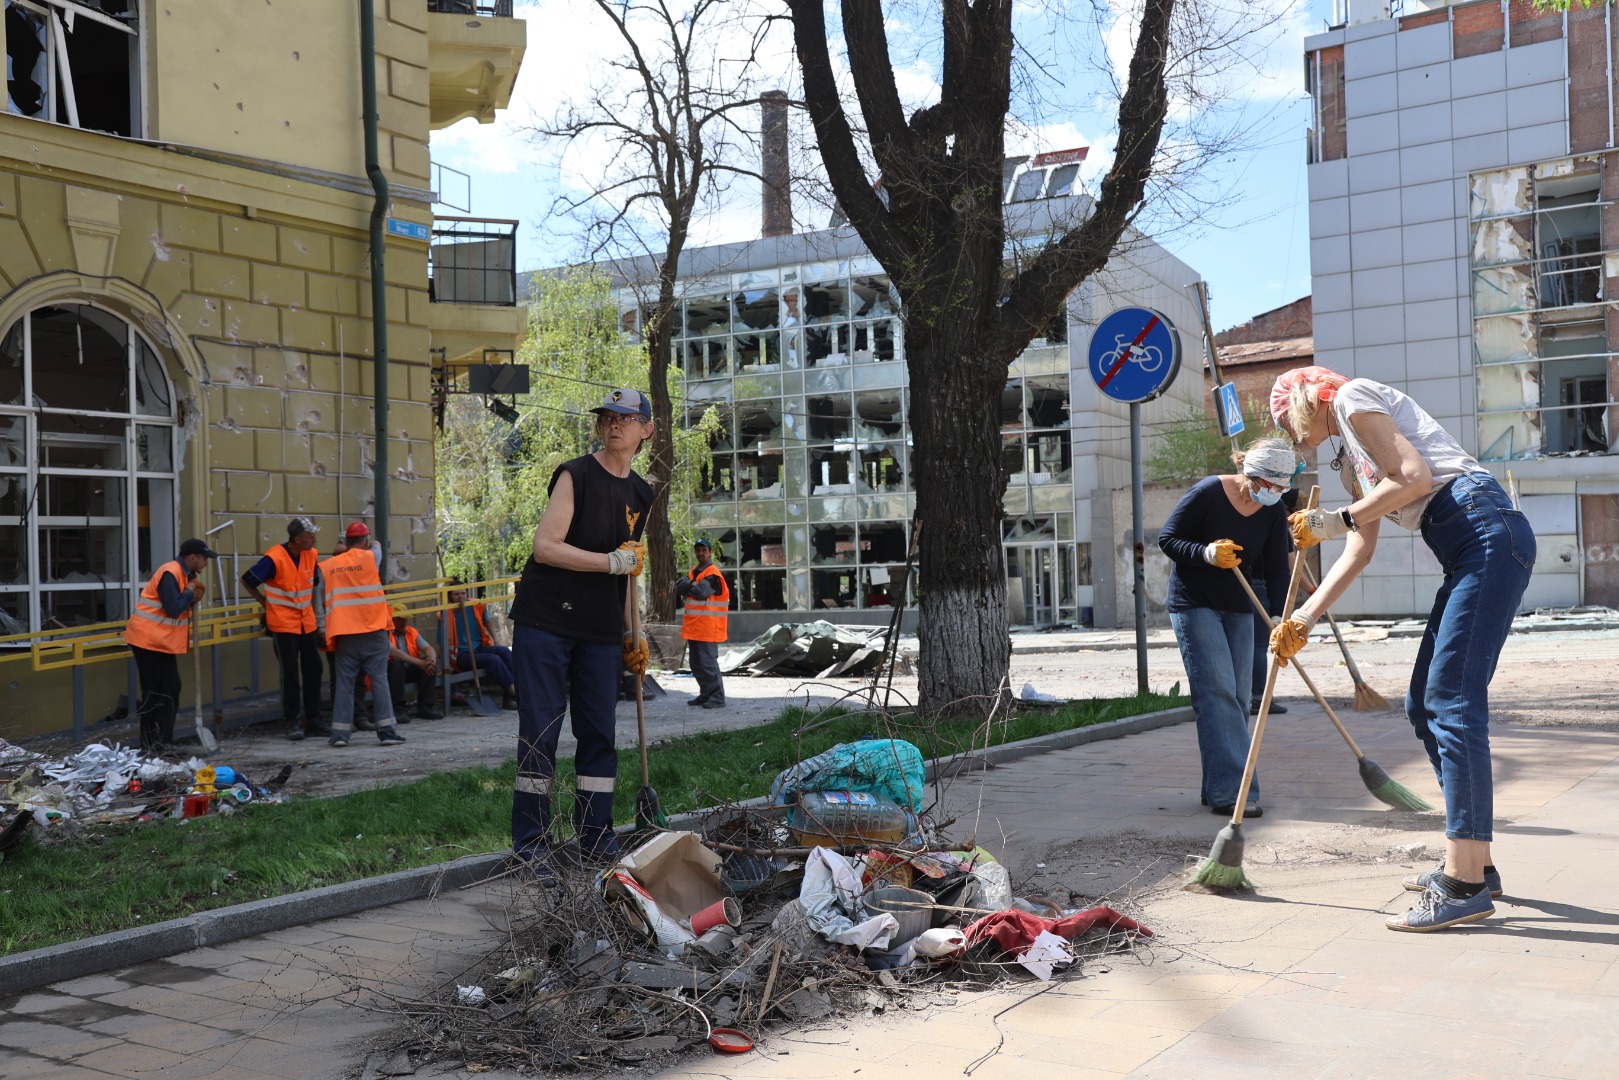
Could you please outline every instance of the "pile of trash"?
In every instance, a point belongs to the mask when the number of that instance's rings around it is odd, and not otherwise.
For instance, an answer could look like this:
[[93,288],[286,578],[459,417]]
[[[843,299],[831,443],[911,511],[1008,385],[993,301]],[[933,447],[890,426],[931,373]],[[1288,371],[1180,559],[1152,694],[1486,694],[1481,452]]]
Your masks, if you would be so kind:
[[233,813],[249,805],[287,801],[278,789],[290,773],[290,767],[262,787],[230,766],[214,764],[195,757],[179,763],[142,755],[138,750],[120,745],[94,743],[67,757],[51,758],[0,740],[0,852],[16,844],[31,824],[43,827],[121,823]]
[[806,623],[784,623],[773,625],[748,645],[724,651],[720,658],[721,672],[727,674],[812,676],[819,678],[867,674],[880,667],[887,645],[889,627],[845,627],[822,621]]
[[591,868],[580,860],[552,860],[545,874],[520,866],[510,933],[500,948],[433,999],[397,1002],[415,1031],[401,1052],[416,1060],[521,1069],[594,1069],[651,1061],[706,1043],[719,1053],[745,1052],[765,1034],[834,1017],[912,1007],[916,990],[1014,977],[1047,980],[1076,973],[1084,957],[1129,947],[1153,931],[1107,906],[1073,908],[1046,899],[1015,896],[1010,870],[980,845],[958,846],[941,836],[923,811],[923,758],[915,746],[901,740],[875,739],[839,745],[776,776],[769,806],[727,806],[704,813],[697,829],[645,831],[610,865]]

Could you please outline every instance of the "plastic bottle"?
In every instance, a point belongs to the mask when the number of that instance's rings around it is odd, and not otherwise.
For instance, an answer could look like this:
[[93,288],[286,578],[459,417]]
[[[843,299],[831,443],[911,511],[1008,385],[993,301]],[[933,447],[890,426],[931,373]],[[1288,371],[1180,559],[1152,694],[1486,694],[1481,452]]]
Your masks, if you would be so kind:
[[905,812],[893,801],[883,796],[867,792],[842,791],[801,792],[797,805],[790,810],[789,821],[800,844],[806,846],[828,846],[865,841],[896,843],[904,838],[909,828]]

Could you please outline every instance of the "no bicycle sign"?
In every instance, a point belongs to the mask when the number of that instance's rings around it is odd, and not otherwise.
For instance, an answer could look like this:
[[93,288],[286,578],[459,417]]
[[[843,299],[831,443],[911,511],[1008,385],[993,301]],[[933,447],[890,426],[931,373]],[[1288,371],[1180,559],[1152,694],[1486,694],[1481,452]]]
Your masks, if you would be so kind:
[[1142,403],[1156,398],[1172,383],[1180,366],[1180,343],[1178,333],[1161,313],[1148,308],[1132,307],[1114,311],[1101,321],[1092,336],[1088,352],[1089,369],[1098,387],[1106,396],[1124,403]]

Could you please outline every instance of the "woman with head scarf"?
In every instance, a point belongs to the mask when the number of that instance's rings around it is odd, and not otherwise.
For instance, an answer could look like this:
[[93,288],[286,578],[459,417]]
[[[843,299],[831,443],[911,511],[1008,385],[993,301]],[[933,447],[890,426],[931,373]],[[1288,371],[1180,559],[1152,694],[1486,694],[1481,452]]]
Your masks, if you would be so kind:
[[1368,379],[1350,379],[1321,366],[1288,370],[1276,380],[1271,397],[1272,418],[1300,447],[1312,449],[1333,438],[1333,468],[1340,471],[1352,502],[1340,510],[1297,511],[1290,519],[1294,540],[1302,548],[1342,536],[1346,547],[1312,596],[1272,632],[1272,650],[1285,661],[1303,647],[1313,623],[1330,608],[1373,557],[1383,518],[1420,533],[1444,572],[1419,649],[1406,702],[1406,713],[1436,772],[1446,803],[1446,856],[1440,868],[1405,879],[1405,888],[1423,893],[1415,908],[1386,922],[1391,930],[1423,933],[1481,920],[1494,913],[1491,897],[1501,895],[1501,879],[1491,859],[1493,804],[1487,689],[1537,554],[1533,530],[1492,475],[1408,395]]
[[[1278,503],[1296,473],[1296,456],[1286,440],[1262,439],[1232,456],[1240,471],[1199,480],[1181,499],[1160,530],[1159,547],[1172,560],[1167,605],[1189,681],[1202,763],[1202,800],[1217,815],[1228,816],[1233,812],[1247,755],[1255,616],[1252,603],[1230,570],[1238,567],[1246,577],[1262,576],[1272,595],[1283,596],[1287,585],[1287,554],[1290,549],[1286,513]],[[1245,817],[1261,817],[1258,776],[1252,780]]]

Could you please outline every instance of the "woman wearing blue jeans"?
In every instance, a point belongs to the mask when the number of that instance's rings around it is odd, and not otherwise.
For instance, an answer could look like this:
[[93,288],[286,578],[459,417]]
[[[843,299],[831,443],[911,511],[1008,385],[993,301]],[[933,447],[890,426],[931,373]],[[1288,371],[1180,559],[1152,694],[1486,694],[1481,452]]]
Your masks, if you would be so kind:
[[[1278,501],[1294,476],[1296,455],[1283,439],[1260,440],[1233,457],[1242,472],[1205,478],[1184,495],[1159,531],[1159,546],[1172,562],[1166,607],[1177,636],[1193,704],[1202,768],[1202,802],[1220,817],[1232,814],[1249,748],[1248,707],[1250,699],[1255,616],[1251,602],[1231,570],[1239,566],[1243,575],[1266,582],[1278,597],[1286,591],[1289,542],[1286,513]],[[1258,777],[1253,778],[1244,817],[1261,817]]]
[[1284,372],[1271,390],[1273,419],[1302,447],[1315,448],[1331,436],[1338,439],[1332,466],[1342,471],[1352,502],[1340,511],[1300,511],[1290,518],[1294,539],[1301,548],[1343,536],[1346,548],[1312,597],[1272,633],[1272,650],[1285,660],[1302,648],[1313,625],[1371,560],[1383,517],[1420,534],[1445,572],[1419,648],[1406,703],[1406,713],[1434,766],[1446,803],[1446,857],[1440,868],[1405,879],[1405,888],[1423,893],[1414,909],[1386,921],[1391,930],[1424,933],[1482,920],[1495,912],[1491,897],[1501,895],[1501,879],[1491,859],[1493,789],[1488,730],[1488,686],[1531,573],[1537,547],[1532,528],[1493,477],[1407,395],[1380,383],[1345,377],[1320,366]]

